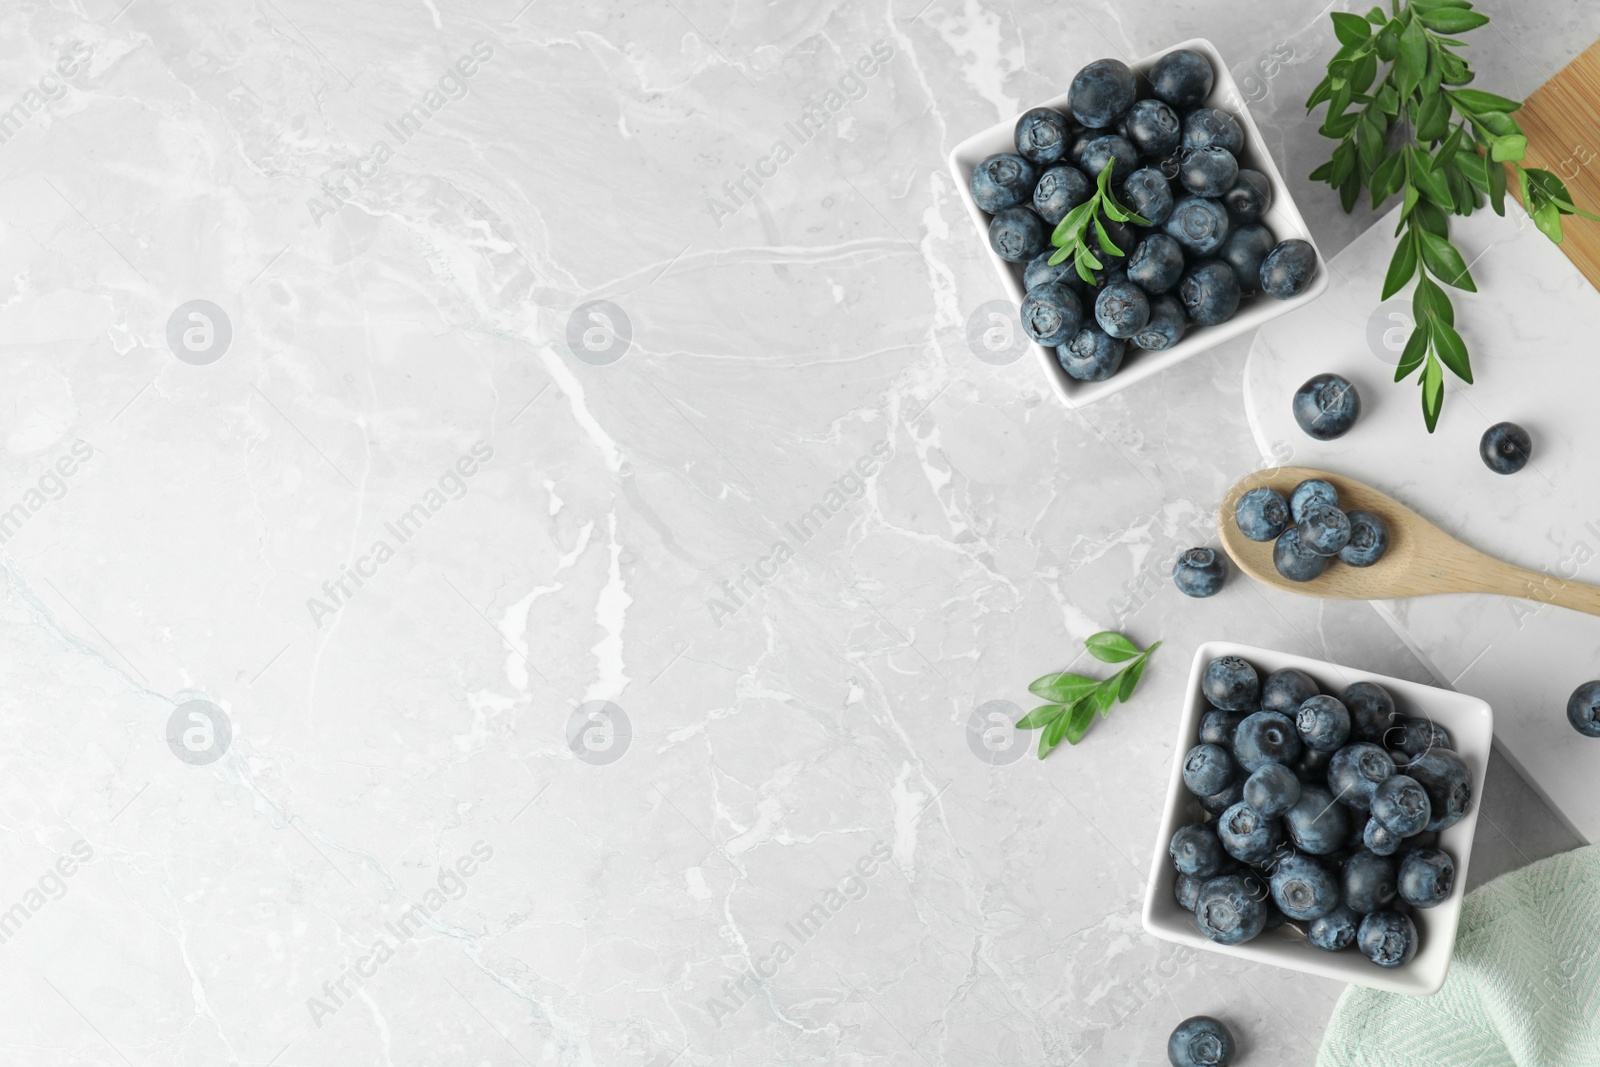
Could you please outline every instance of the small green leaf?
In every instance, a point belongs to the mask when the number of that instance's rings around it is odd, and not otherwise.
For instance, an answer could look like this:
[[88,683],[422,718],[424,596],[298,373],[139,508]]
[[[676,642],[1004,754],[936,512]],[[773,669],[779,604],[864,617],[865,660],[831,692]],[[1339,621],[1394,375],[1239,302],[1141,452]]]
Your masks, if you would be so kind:
[[1052,234],[1052,243],[1058,245],[1066,245],[1078,236],[1081,232],[1087,217],[1094,207],[1093,198],[1091,200],[1075,207],[1058,223]]
[[1381,60],[1385,62],[1394,62],[1398,56],[1400,35],[1399,25],[1397,21],[1391,20],[1380,32],[1377,39],[1377,51]]
[[1430,434],[1434,432],[1442,409],[1443,397],[1443,374],[1437,361],[1430,355],[1427,360],[1421,379],[1421,387],[1422,403],[1426,427]]
[[1491,112],[1510,113],[1522,108],[1521,102],[1483,91],[1471,89],[1458,89],[1446,94],[1451,102],[1463,113],[1475,115]]
[[1143,670],[1148,662],[1148,656],[1140,658],[1120,673],[1119,700],[1126,703],[1133,693],[1142,677]]
[[1126,256],[1125,252],[1116,245],[1109,236],[1104,226],[1097,217],[1094,221],[1094,226],[1100,247],[1107,255],[1118,257]]
[[[1080,245],[1078,252],[1079,260],[1080,264],[1087,263],[1091,270],[1102,270],[1104,265],[1099,258],[1095,256],[1091,249],[1086,245]],[[1092,282],[1094,279],[1088,279]]]
[[[1092,271],[1087,265],[1082,257],[1075,258],[1074,265],[1079,277],[1086,283],[1091,286],[1099,284]],[[1056,262],[1053,256],[1051,263]]]
[[1357,15],[1339,12],[1332,14],[1336,38],[1345,45],[1358,44],[1371,36],[1372,30],[1367,20]]
[[1420,322],[1413,330],[1404,349],[1394,377],[1395,382],[1401,381],[1421,366],[1427,353],[1429,341],[1429,331],[1426,325]]
[[1106,679],[1094,693],[1093,701],[1100,717],[1104,718],[1115,703],[1120,687],[1120,678],[1114,674],[1111,678]]
[[1444,95],[1435,94],[1424,98],[1420,106],[1416,133],[1417,139],[1425,143],[1441,140],[1446,136],[1451,112],[1449,102]]
[[1475,125],[1495,136],[1509,136],[1521,133],[1520,127],[1507,113],[1495,111],[1490,111],[1475,114]]
[[1340,186],[1341,203],[1344,211],[1348,214],[1352,212],[1361,192],[1361,179],[1359,174],[1351,173]]
[[1063,730],[1063,735],[1070,744],[1075,745],[1079,743],[1087,732],[1094,719],[1095,707],[1091,701],[1085,700],[1073,708],[1072,712],[1058,721],[1066,724]]
[[1554,203],[1545,202],[1532,213],[1531,217],[1537,228],[1553,242],[1558,244],[1562,242],[1564,236],[1560,212]]
[[1490,141],[1490,150],[1491,158],[1496,162],[1519,162],[1526,157],[1527,138],[1519,134],[1492,137]]
[[1053,253],[1048,261],[1049,265],[1058,265],[1066,259],[1070,255],[1072,250],[1070,248],[1063,246]]
[[1380,27],[1386,24],[1388,17],[1381,7],[1375,5],[1366,15],[1367,20]]
[[1041,759],[1045,757],[1057,747],[1069,728],[1072,720],[1077,711],[1076,705],[1071,710],[1055,719],[1040,735],[1038,752]]
[[1061,704],[1047,704],[1034,709],[1022,717],[1015,725],[1015,729],[1038,729],[1049,725],[1066,712],[1066,706]]
[[[1102,212],[1109,218],[1116,222],[1129,222],[1129,213],[1118,204],[1113,198],[1106,197],[1101,204]],[[1098,218],[1095,223],[1098,225]]]
[[1417,288],[1413,294],[1414,313],[1418,322],[1425,322],[1432,317],[1438,317],[1450,325],[1454,325],[1453,307],[1445,291],[1424,275],[1419,281]]
[[1436,234],[1424,231],[1421,237],[1422,243],[1421,250],[1423,260],[1431,274],[1446,283],[1469,292],[1477,292],[1476,286],[1460,253],[1447,239]]
[[1434,348],[1445,365],[1459,378],[1468,384],[1473,382],[1467,349],[1464,342],[1453,326],[1436,316],[1430,318],[1430,328]]
[[1420,84],[1426,72],[1428,50],[1425,32],[1421,23],[1412,19],[1406,26],[1399,39],[1399,48],[1393,75],[1399,95],[1402,100],[1410,97]]
[[1107,195],[1115,161],[1114,159],[1108,159],[1106,164],[1102,169],[1097,179],[1098,191],[1102,197]]
[[1085,642],[1085,646],[1092,656],[1103,662],[1112,663],[1123,662],[1140,655],[1140,649],[1122,634],[1111,631],[1102,631],[1091,636]]
[[1099,684],[1098,680],[1071,673],[1057,673],[1044,676],[1034,681],[1029,687],[1030,692],[1043,699],[1058,703],[1069,704],[1092,692]]
[[1418,11],[1418,17],[1427,28],[1439,33],[1456,33],[1468,31],[1490,23],[1489,17],[1477,12],[1456,8],[1443,8],[1435,11]]
[[1465,140],[1464,127],[1457,126],[1453,129],[1435,154],[1434,158],[1436,167],[1447,165],[1454,162]]
[[1407,149],[1411,157],[1411,174],[1413,184],[1430,200],[1446,210],[1454,210],[1454,204],[1449,191],[1448,184],[1442,173],[1434,170],[1429,156],[1414,147]]
[[1331,78],[1325,76],[1308,98],[1305,106],[1307,111],[1313,110],[1317,105],[1331,99],[1333,90]]
[[1398,243],[1386,276],[1381,299],[1387,300],[1399,292],[1415,274],[1418,260],[1416,240],[1413,235],[1408,233]]

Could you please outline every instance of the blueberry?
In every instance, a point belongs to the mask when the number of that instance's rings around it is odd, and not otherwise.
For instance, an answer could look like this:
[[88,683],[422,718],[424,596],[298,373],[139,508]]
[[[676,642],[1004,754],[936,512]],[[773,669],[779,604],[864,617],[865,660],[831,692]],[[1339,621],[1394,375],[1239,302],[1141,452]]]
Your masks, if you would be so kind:
[[1174,895],[1179,905],[1192,913],[1201,887],[1205,879],[1198,876],[1179,873],[1175,880]]
[[1253,169],[1240,168],[1236,184],[1221,198],[1234,224],[1241,225],[1258,222],[1263,218],[1271,206],[1273,198],[1271,184],[1266,175]]
[[1244,493],[1236,505],[1235,518],[1240,531],[1249,539],[1260,542],[1271,541],[1284,531],[1289,519],[1289,506],[1280,493],[1268,487],[1259,487]]
[[1036,343],[1049,347],[1059,346],[1075,335],[1082,325],[1083,309],[1077,294],[1062,283],[1047,283],[1028,290],[1021,304],[1021,322],[1025,331]]
[[1139,168],[1139,153],[1127,139],[1112,132],[1094,137],[1085,143],[1081,152],[1079,164],[1084,173],[1095,180],[1108,165],[1112,166],[1112,180],[1117,180],[1118,176],[1130,174]]
[[1066,117],[1054,109],[1041,107],[1029,110],[1020,117],[1015,128],[1014,138],[1018,153],[1032,163],[1046,165],[1059,161],[1066,153],[1071,141],[1071,125]]
[[1091,63],[1077,73],[1070,86],[1068,106],[1074,118],[1083,126],[1096,129],[1110,127],[1137,99],[1137,86],[1134,73],[1126,64],[1114,59],[1102,59]]
[[1189,112],[1184,121],[1183,148],[1194,150],[1220,146],[1236,156],[1243,150],[1245,140],[1242,126],[1231,114],[1212,108],[1201,107]]
[[1211,824],[1197,824],[1182,826],[1175,832],[1169,845],[1169,855],[1178,873],[1204,878],[1210,878],[1221,872],[1227,858],[1217,834]]
[[1592,681],[1582,684],[1573,691],[1567,704],[1567,717],[1574,730],[1588,737],[1600,737],[1600,681]]
[[1260,814],[1268,818],[1282,817],[1298,800],[1303,786],[1293,771],[1281,764],[1269,763],[1252,773],[1244,783],[1244,802]]
[[1148,74],[1154,96],[1181,112],[1185,112],[1197,106],[1210,95],[1214,85],[1214,74],[1210,62],[1201,54],[1192,50],[1180,49],[1166,54],[1156,61]]
[[1059,165],[1047,169],[1040,177],[1032,195],[1032,204],[1039,215],[1052,227],[1059,223],[1074,208],[1087,201],[1095,192],[1093,185],[1078,169],[1069,165]]
[[1393,856],[1405,841],[1403,837],[1380,822],[1376,817],[1372,817],[1364,825],[1362,835],[1362,844],[1364,848],[1379,856]]
[[1023,262],[1032,258],[1045,248],[1048,242],[1047,229],[1038,214],[1025,207],[1008,207],[996,213],[989,227],[989,239],[992,249],[1005,260],[1015,263]]
[[1314,248],[1305,240],[1291,239],[1281,243],[1266,257],[1261,269],[1261,290],[1269,296],[1282,300],[1287,300],[1299,295],[1307,289],[1315,276],[1317,267],[1317,256]]
[[1304,784],[1326,785],[1327,770],[1330,763],[1332,754],[1303,748],[1301,757],[1290,766]]
[[1199,739],[1201,743],[1218,745],[1231,751],[1235,732],[1238,725],[1246,716],[1246,712],[1239,710],[1230,711],[1218,709],[1213,709],[1203,714],[1200,722]]
[[[1292,718],[1302,703],[1318,694],[1320,690],[1315,680],[1303,671],[1293,668],[1286,668],[1269,674],[1263,683],[1260,703],[1262,710],[1277,711]],[[1285,504],[1284,513],[1288,512]]]
[[1182,774],[1185,784],[1191,792],[1199,796],[1211,795],[1222,791],[1238,777],[1238,768],[1229,752],[1220,746],[1201,743],[1193,747],[1185,756]]
[[1402,838],[1411,836],[1423,830],[1431,820],[1431,804],[1427,793],[1416,780],[1406,775],[1397,773],[1378,784],[1371,798],[1371,817]]
[[1170,105],[1158,99],[1139,100],[1127,111],[1118,124],[1119,133],[1131,143],[1142,158],[1163,159],[1175,152],[1182,140],[1182,126],[1179,117]]
[[1070,257],[1055,265],[1050,264],[1049,259],[1058,250],[1052,247],[1044,250],[1029,261],[1024,271],[1023,280],[1024,288],[1029,291],[1042,285],[1053,283],[1060,283],[1076,290],[1084,286],[1077,274]]
[[1485,431],[1480,443],[1480,455],[1490,470],[1503,475],[1513,474],[1521,470],[1531,458],[1532,444],[1531,437],[1525,429],[1514,423],[1501,421]]
[[1092,324],[1085,324],[1069,343],[1057,348],[1057,358],[1068,375],[1076,379],[1086,381],[1102,381],[1110,378],[1120,367],[1125,351],[1125,342],[1111,337]]
[[1197,196],[1218,200],[1236,185],[1239,172],[1238,163],[1233,153],[1224,148],[1214,147],[1185,150],[1179,161],[1179,180],[1187,190]]
[[1194,913],[1197,927],[1211,940],[1228,945],[1239,944],[1255,938],[1265,927],[1267,912],[1264,895],[1260,893],[1259,886],[1242,874],[1229,874],[1208,880],[1202,887],[1197,899]]
[[1178,589],[1187,596],[1198,598],[1210,597],[1220,591],[1228,575],[1227,565],[1224,558],[1210,548],[1195,548],[1185,552],[1174,562],[1173,579]]
[[1328,784],[1342,803],[1361,813],[1369,813],[1373,794],[1380,783],[1395,773],[1395,765],[1388,753],[1372,742],[1356,741],[1346,745],[1335,753],[1329,765]]
[[1387,906],[1396,896],[1396,865],[1393,859],[1363,850],[1351,856],[1343,865],[1342,878],[1345,903],[1353,911],[1363,914],[1375,912]]
[[1259,289],[1261,263],[1274,246],[1275,239],[1269,229],[1259,224],[1252,223],[1241,225],[1233,229],[1220,254],[1220,258],[1233,268],[1242,292],[1253,293]]
[[1161,295],[1152,299],[1150,321],[1131,340],[1140,349],[1151,351],[1166,350],[1176,345],[1181,339],[1188,325],[1188,320],[1181,303],[1172,295]]
[[1178,294],[1190,319],[1200,326],[1218,325],[1232,318],[1237,312],[1241,299],[1239,284],[1232,268],[1222,261],[1212,260],[1200,264],[1190,269],[1179,282]]
[[1352,723],[1352,740],[1382,744],[1387,732],[1399,719],[1393,698],[1385,689],[1373,682],[1362,681],[1351,684],[1340,697],[1351,715]]
[[1339,499],[1337,491],[1331,483],[1321,479],[1308,479],[1298,484],[1292,492],[1289,500],[1290,516],[1297,524],[1303,517],[1305,509],[1314,503],[1324,503],[1337,506]]
[[1303,545],[1309,550],[1323,556],[1336,556],[1351,538],[1351,524],[1345,513],[1336,506],[1317,504],[1306,508],[1297,528]]
[[1095,303],[1095,318],[1101,329],[1111,337],[1125,340],[1133,336],[1148,323],[1150,312],[1149,301],[1144,292],[1129,281],[1107,285],[1101,289]]
[[1368,567],[1379,561],[1387,551],[1389,540],[1387,526],[1380,517],[1369,511],[1354,510],[1347,513],[1351,528],[1351,534],[1348,542],[1339,552],[1339,558],[1348,565],[1358,567]]
[[1337,851],[1344,846],[1349,836],[1349,818],[1343,807],[1336,802],[1329,790],[1317,785],[1308,784],[1303,786],[1300,798],[1284,817],[1285,827],[1289,838],[1299,850],[1315,855],[1326,855]]
[[1351,721],[1348,711],[1340,701],[1331,696],[1318,694],[1302,702],[1296,712],[1296,728],[1305,746],[1313,750],[1332,753],[1344,746],[1349,737]]
[[1289,918],[1301,921],[1311,920],[1332,912],[1340,903],[1340,882],[1330,870],[1318,861],[1306,856],[1291,854],[1278,864],[1271,876],[1271,892],[1274,903]]
[[1447,731],[1429,719],[1402,719],[1386,731],[1383,742],[1389,749],[1398,751],[1408,757],[1413,759],[1435,748],[1453,749],[1453,742]]
[[1228,808],[1216,821],[1217,835],[1227,853],[1242,862],[1254,864],[1265,862],[1283,841],[1283,826],[1279,819],[1266,817],[1242,801]]
[[1215,200],[1189,195],[1177,201],[1164,225],[1165,232],[1176,240],[1194,257],[1212,256],[1222,248],[1230,231],[1230,223],[1226,210]]
[[1449,749],[1435,748],[1411,760],[1406,767],[1406,774],[1421,784],[1428,794],[1432,815],[1425,828],[1430,831],[1444,830],[1459,821],[1469,809],[1473,793],[1470,771],[1457,753]]
[[1289,528],[1275,541],[1273,553],[1274,565],[1280,575],[1292,581],[1309,582],[1320,576],[1327,568],[1330,558],[1311,551],[1302,544],[1298,528]]
[[1163,233],[1152,233],[1139,243],[1127,263],[1128,278],[1145,292],[1153,296],[1167,293],[1177,285],[1183,274],[1185,262],[1182,246],[1173,238]]
[[1450,896],[1455,880],[1455,867],[1452,858],[1446,853],[1437,849],[1410,849],[1400,860],[1397,884],[1400,897],[1408,904],[1421,909],[1437,907]]
[[1355,942],[1360,916],[1341,904],[1328,913],[1313,920],[1307,928],[1308,940],[1314,947],[1324,951],[1341,951],[1348,948]]
[[1037,171],[1025,158],[1011,154],[999,154],[984,159],[974,170],[969,186],[974,200],[983,211],[992,214],[1026,203],[1030,196],[1037,179]]
[[1234,741],[1234,757],[1247,774],[1251,774],[1270,764],[1290,765],[1300,756],[1302,744],[1292,721],[1280,712],[1258,711],[1244,718],[1235,732]]
[[1163,225],[1169,219],[1174,207],[1174,199],[1169,181],[1158,168],[1146,167],[1130,173],[1122,187],[1124,202],[1136,213],[1153,226]]
[[1237,779],[1220,793],[1199,797],[1199,802],[1202,808],[1210,814],[1219,816],[1229,808],[1243,800],[1243,783],[1242,779]]
[[1368,915],[1361,921],[1356,942],[1364,955],[1374,963],[1387,968],[1398,967],[1408,962],[1415,956],[1418,946],[1417,931],[1411,919],[1394,910],[1382,910]]
[[1197,1016],[1184,1020],[1169,1036],[1167,1052],[1171,1067],[1228,1067],[1235,1050],[1234,1040],[1226,1026],[1214,1018],[1207,1016]]
[[1202,680],[1202,692],[1212,706],[1226,710],[1243,710],[1257,707],[1260,690],[1259,676],[1253,666],[1238,656],[1226,656],[1211,660],[1205,669]]
[[1292,408],[1295,419],[1303,431],[1315,439],[1325,441],[1340,437],[1351,428],[1360,412],[1360,394],[1347,379],[1335,374],[1324,373],[1314,376],[1302,385],[1293,398]]

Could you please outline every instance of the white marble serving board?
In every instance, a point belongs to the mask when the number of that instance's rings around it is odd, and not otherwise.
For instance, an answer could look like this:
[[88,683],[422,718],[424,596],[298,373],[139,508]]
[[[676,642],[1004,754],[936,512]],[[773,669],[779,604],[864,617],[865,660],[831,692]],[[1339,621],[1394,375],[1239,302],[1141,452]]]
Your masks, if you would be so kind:
[[[1432,437],[1423,428],[1416,376],[1395,385],[1392,374],[1411,322],[1406,294],[1380,306],[1381,284],[1394,247],[1394,212],[1345,248],[1331,263],[1332,284],[1321,300],[1260,330],[1245,371],[1244,402],[1257,444],[1274,466],[1290,462],[1347,474],[1387,491],[1469,544],[1524,567],[1600,584],[1600,362],[1594,354],[1600,328],[1600,295],[1511,201],[1504,219],[1487,212],[1453,222],[1452,238],[1469,260],[1479,294],[1452,292],[1459,328],[1472,354],[1475,385],[1449,380],[1443,415]],[[1600,675],[1600,619],[1541,604],[1479,595],[1453,595],[1374,603],[1375,608],[1443,683],[1486,699],[1495,708],[1497,741],[1505,754],[1587,841],[1600,840],[1600,741],[1579,736],[1565,720],[1565,701],[1577,684]],[[1318,442],[1301,433],[1290,412],[1291,396],[1300,382],[1323,370],[1343,374],[1358,386],[1364,407],[1358,425],[1340,441]],[[1534,458],[1525,470],[1510,477],[1492,474],[1479,459],[1478,442],[1485,428],[1505,419],[1524,425],[1534,438]]]

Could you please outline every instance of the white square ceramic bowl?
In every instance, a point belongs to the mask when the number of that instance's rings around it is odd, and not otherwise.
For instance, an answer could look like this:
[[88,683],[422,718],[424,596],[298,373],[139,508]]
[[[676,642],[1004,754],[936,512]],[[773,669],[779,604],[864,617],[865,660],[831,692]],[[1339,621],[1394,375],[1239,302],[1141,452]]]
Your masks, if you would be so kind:
[[[1487,702],[1469,695],[1293,655],[1227,642],[1210,642],[1199,646],[1193,663],[1143,913],[1143,927],[1156,937],[1201,949],[1402,994],[1425,995],[1442,987],[1450,961],[1465,889],[1469,861],[1492,741],[1493,715]],[[1356,680],[1376,682],[1390,692],[1403,715],[1430,718],[1449,732],[1458,753],[1472,773],[1474,803],[1460,821],[1440,833],[1439,845],[1456,861],[1456,877],[1451,896],[1440,906],[1416,913],[1421,945],[1411,963],[1387,970],[1371,963],[1355,948],[1333,954],[1313,948],[1292,925],[1285,925],[1238,946],[1219,945],[1204,936],[1174,897],[1176,874],[1167,855],[1170,838],[1180,826],[1209,817],[1182,783],[1182,758],[1197,741],[1200,719],[1209,706],[1199,690],[1203,671],[1212,658],[1236,654],[1252,664],[1262,675],[1293,666],[1311,675],[1325,692],[1336,695]]]
[[[1309,288],[1297,298],[1282,302],[1261,294],[1246,298],[1235,318],[1216,327],[1191,328],[1180,343],[1163,352],[1142,352],[1130,346],[1127,360],[1117,373],[1104,382],[1082,382],[1066,374],[1057,361],[1054,350],[1029,342],[1063,402],[1070,408],[1093,403],[1225,341],[1248,332],[1315,299],[1328,287],[1328,271],[1319,251],[1319,269]],[[1246,146],[1239,158],[1241,166],[1262,172],[1272,184],[1273,204],[1264,221],[1280,241],[1299,238],[1316,245],[1279,172],[1220,53],[1208,40],[1194,39],[1174,45],[1131,66],[1138,75],[1145,76],[1157,60],[1170,51],[1189,48],[1208,57],[1215,73],[1214,91],[1203,104],[1235,114],[1245,130]],[[1008,293],[1019,306],[1025,292],[1022,282],[1023,265],[1006,262],[990,248],[987,236],[991,217],[974,202],[969,186],[975,166],[991,155],[1015,152],[1014,131],[1020,113],[960,143],[949,155],[950,168],[982,243]],[[1035,104],[1067,111],[1068,94]]]

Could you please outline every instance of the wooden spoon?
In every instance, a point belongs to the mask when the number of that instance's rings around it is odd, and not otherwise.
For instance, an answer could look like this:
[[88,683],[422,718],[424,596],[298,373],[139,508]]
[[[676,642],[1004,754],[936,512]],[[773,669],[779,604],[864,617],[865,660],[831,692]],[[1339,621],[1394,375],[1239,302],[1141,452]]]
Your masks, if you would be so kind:
[[[1228,492],[1219,509],[1218,524],[1223,547],[1241,570],[1263,583],[1295,593],[1319,598],[1387,599],[1446,593],[1489,593],[1533,600],[1600,616],[1600,588],[1507,564],[1458,541],[1388,495],[1353,479],[1310,468],[1282,467],[1258,471],[1241,480]],[[1273,542],[1257,542],[1244,537],[1235,520],[1235,507],[1242,494],[1263,485],[1277,490],[1287,500],[1298,483],[1311,478],[1327,480],[1337,489],[1343,510],[1367,510],[1379,516],[1388,527],[1390,542],[1384,557],[1368,568],[1352,567],[1335,559],[1322,575],[1308,582],[1295,582],[1280,575],[1273,564]]]

